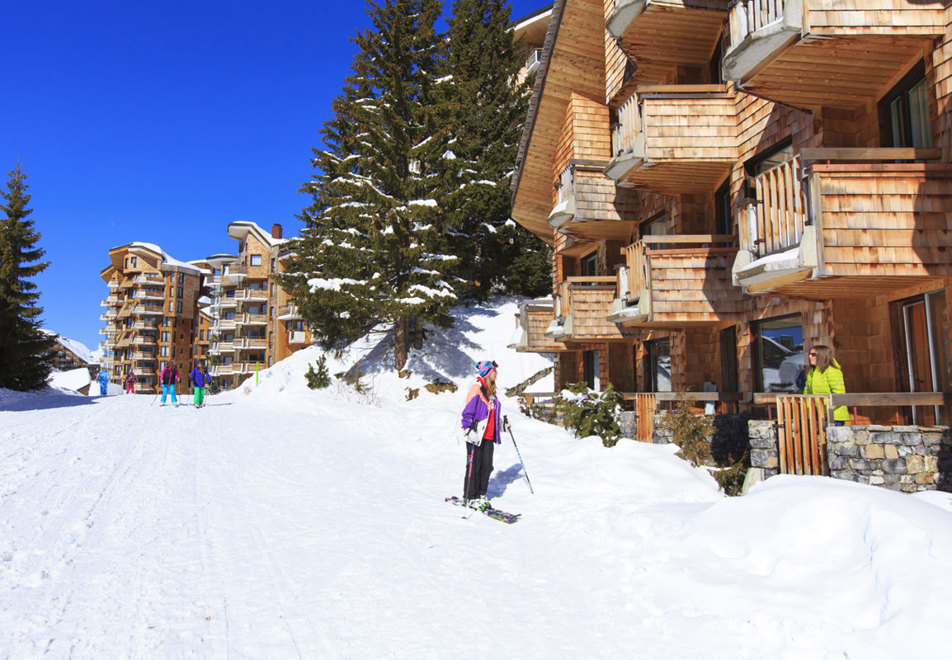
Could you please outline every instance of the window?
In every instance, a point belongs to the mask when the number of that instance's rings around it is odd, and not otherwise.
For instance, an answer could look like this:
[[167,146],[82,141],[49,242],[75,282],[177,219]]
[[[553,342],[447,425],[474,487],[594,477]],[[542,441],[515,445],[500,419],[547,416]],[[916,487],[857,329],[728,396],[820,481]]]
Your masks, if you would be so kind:
[[646,351],[645,362],[645,383],[649,392],[672,392],[671,376],[670,339],[665,338],[645,342]]
[[261,255],[257,254],[251,254],[250,257],[250,266],[260,266],[262,262]]
[[174,313],[175,311],[175,306],[174,301],[170,301],[169,304],[169,311],[170,313]]
[[884,146],[891,147],[930,148],[932,144],[931,128],[929,117],[928,92],[924,62],[922,60],[880,101],[880,119]]
[[733,224],[731,215],[730,182],[728,178],[715,194],[715,207],[716,231],[718,234],[727,235],[733,234]]
[[595,251],[581,259],[581,274],[585,277],[594,277],[598,275],[597,251]]
[[177,280],[178,284],[183,284],[184,282],[184,274],[180,272],[178,273],[177,274]]
[[596,391],[600,391],[599,367],[599,352],[595,350],[583,352],[583,376],[588,388]]
[[802,392],[802,376],[805,370],[805,359],[803,353],[803,335],[800,314],[764,320],[753,324],[755,348],[754,352],[756,385],[757,391],[764,392],[780,392],[793,393]]
[[721,391],[727,393],[734,393],[738,392],[738,384],[737,335],[735,326],[731,326],[720,331],[719,336],[720,345],[721,379]]
[[175,305],[176,309],[176,312],[181,313],[183,309],[183,304],[181,300],[177,301],[176,301]]
[[[667,228],[666,217],[664,213],[660,213],[639,224],[639,235],[641,239],[651,236],[662,236],[667,234]],[[658,244],[647,244],[648,249],[658,249],[662,246]]]
[[167,346],[164,346],[160,347],[160,356],[163,357],[168,357],[169,355],[169,347]]
[[[785,140],[779,144],[757,155],[745,164],[745,170],[749,176],[755,177],[793,158],[793,148],[791,140]],[[753,191],[749,191],[748,197],[754,197]]]
[[167,331],[162,331],[161,334],[161,342],[166,343],[170,342],[169,341],[169,332]]
[[184,289],[182,286],[178,286],[176,290],[177,297],[182,298],[184,295]]

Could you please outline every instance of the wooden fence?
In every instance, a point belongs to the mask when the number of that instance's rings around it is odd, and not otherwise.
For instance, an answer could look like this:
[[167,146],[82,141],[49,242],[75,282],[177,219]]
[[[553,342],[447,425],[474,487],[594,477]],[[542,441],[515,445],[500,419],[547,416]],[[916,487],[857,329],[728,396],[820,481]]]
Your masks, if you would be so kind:
[[779,471],[784,474],[811,475],[829,475],[829,469],[826,445],[826,428],[828,420],[829,397],[809,395],[778,395],[776,400],[779,456]]
[[657,399],[655,393],[637,393],[635,399],[635,408],[637,420],[637,440],[643,442],[652,442],[654,433],[654,414],[657,408]]

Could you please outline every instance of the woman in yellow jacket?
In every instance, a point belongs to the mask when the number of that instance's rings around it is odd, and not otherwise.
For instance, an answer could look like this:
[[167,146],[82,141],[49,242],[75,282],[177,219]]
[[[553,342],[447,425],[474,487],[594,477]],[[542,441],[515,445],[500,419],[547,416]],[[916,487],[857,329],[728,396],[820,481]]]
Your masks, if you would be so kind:
[[[806,382],[803,393],[820,395],[846,392],[842,369],[833,356],[832,349],[825,345],[817,344],[810,349],[808,355],[810,367],[806,377]],[[847,406],[835,406],[833,413],[833,423],[837,426],[843,426],[850,418]]]

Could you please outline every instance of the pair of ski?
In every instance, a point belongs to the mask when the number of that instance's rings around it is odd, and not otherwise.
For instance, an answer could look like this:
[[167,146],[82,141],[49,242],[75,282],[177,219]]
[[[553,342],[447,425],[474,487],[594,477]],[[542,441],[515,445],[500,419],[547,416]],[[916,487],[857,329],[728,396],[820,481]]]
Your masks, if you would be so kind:
[[462,499],[456,496],[446,497],[445,501],[457,506],[468,508],[482,513],[488,517],[510,524],[514,523],[520,518],[521,514],[510,513],[488,506],[483,508],[473,505]]

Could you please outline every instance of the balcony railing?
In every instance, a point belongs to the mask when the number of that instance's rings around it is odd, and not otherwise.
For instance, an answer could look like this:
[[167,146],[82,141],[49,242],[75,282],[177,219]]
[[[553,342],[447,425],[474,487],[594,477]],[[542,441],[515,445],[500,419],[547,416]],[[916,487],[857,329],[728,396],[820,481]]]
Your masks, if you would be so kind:
[[244,288],[236,290],[235,295],[235,300],[246,301],[256,301],[265,302],[270,298],[266,289],[254,289]]
[[288,333],[288,345],[299,345],[307,343],[307,333],[304,331],[292,331]]
[[243,338],[236,338],[234,341],[234,347],[236,350],[265,349],[268,347],[267,338],[251,338],[245,337]]
[[[729,15],[730,37],[730,47],[735,48],[750,34],[769,27],[780,24],[784,22],[787,0],[737,0],[730,10]],[[791,23],[799,26],[800,15],[791,16]],[[796,10],[801,10],[801,2],[794,3]]]
[[279,320],[298,320],[302,318],[297,305],[283,305],[278,310],[278,316]]
[[801,160],[799,154],[751,179],[756,202],[748,207],[747,215],[748,241],[759,257],[785,251],[800,244],[807,215],[806,198],[802,181]]

